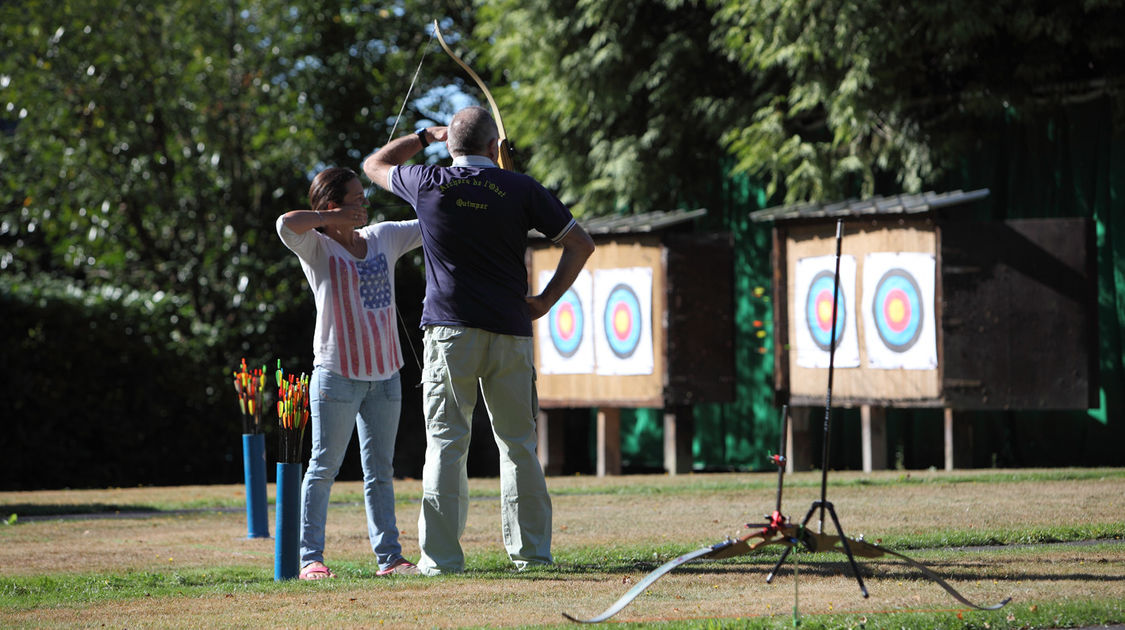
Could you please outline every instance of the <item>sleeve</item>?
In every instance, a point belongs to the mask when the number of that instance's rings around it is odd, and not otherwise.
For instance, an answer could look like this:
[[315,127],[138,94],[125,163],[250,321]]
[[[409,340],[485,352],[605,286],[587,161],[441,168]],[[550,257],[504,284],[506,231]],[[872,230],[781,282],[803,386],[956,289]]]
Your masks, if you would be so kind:
[[531,190],[531,226],[557,243],[577,224],[568,208],[551,193],[537,182],[533,182]]
[[401,252],[403,253],[421,246],[422,242],[422,237],[419,219],[400,222],[400,230],[403,235],[403,244]]
[[412,207],[416,207],[419,188],[420,175],[421,169],[421,165],[402,165],[393,167],[390,171],[388,176],[391,189],[393,193],[409,203]]
[[577,221],[572,218],[562,230],[549,239],[554,243],[559,243],[573,227],[577,225]]
[[311,263],[315,261],[321,251],[318,236],[317,230],[309,230],[301,234],[296,233],[284,225],[280,215],[276,221],[276,229],[281,241],[301,259]]
[[388,221],[379,223],[371,227],[371,233],[377,238],[385,242],[390,246],[385,249],[389,254],[393,255],[396,260],[409,250],[419,247],[422,242],[421,231],[419,221],[415,219],[406,221]]

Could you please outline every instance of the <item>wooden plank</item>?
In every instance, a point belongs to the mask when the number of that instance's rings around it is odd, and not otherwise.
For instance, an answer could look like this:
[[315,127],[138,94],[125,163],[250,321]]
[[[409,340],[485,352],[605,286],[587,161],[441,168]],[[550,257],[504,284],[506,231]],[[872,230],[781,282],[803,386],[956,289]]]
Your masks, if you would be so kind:
[[775,405],[790,404],[789,367],[789,352],[790,340],[788,331],[789,313],[788,305],[789,293],[786,279],[788,271],[787,260],[787,231],[784,227],[775,225],[772,231],[773,245],[771,255],[773,298],[772,304],[774,327],[774,373]]
[[598,408],[596,432],[597,436],[597,461],[596,472],[599,477],[621,474],[620,421],[620,408],[612,407]]
[[953,410],[949,408],[945,408],[943,413],[944,421],[944,470],[949,471],[954,470],[954,432],[953,428],[954,422],[954,414]]
[[864,405],[860,407],[861,417],[861,426],[862,458],[863,471],[869,473],[875,470],[883,470],[887,468],[886,444],[886,408],[877,406]]
[[565,457],[565,453],[563,433],[565,426],[565,413],[561,410],[541,409],[537,417],[537,435],[538,439],[537,452],[540,464],[546,475],[562,475]]
[[733,250],[730,235],[725,233],[669,235],[666,239],[667,308],[666,355],[667,375],[662,406],[733,401],[735,393],[733,266]]
[[693,407],[683,405],[666,408],[663,418],[664,430],[664,469],[671,475],[690,473],[693,465],[692,444],[694,429]]
[[802,406],[798,407],[790,406],[790,421],[788,425],[787,448],[787,459],[786,472],[807,471],[818,465],[815,460],[812,439],[812,413],[815,408]]
[[945,460],[945,470],[972,468],[973,439],[972,424],[964,412],[960,413],[951,408],[945,408],[943,415],[944,424]]
[[1081,219],[1036,219],[981,223],[950,223],[941,225],[944,309],[943,328],[943,395],[945,406],[955,409],[1086,409],[1097,405],[1097,376],[1096,277],[1092,221]]

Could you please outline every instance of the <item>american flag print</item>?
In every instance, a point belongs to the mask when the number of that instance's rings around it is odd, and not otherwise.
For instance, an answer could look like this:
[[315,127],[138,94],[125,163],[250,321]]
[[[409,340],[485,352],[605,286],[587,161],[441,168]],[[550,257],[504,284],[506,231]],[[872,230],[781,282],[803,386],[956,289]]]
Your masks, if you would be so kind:
[[333,322],[341,370],[344,376],[350,378],[365,378],[388,375],[401,367],[397,342],[397,335],[389,265],[384,254],[380,253],[370,259],[358,262],[333,255],[329,261],[329,271],[332,282],[335,318]]

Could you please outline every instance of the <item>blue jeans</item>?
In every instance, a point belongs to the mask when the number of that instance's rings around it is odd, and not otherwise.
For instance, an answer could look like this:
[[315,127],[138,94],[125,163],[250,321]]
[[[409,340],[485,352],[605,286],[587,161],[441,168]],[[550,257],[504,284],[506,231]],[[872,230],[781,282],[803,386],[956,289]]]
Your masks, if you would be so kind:
[[399,373],[383,381],[352,380],[317,365],[310,380],[311,450],[309,465],[302,484],[301,567],[315,561],[323,562],[325,527],[330,491],[346,453],[353,426],[357,428],[364,479],[364,499],[370,543],[380,569],[389,567],[402,557],[396,524],[393,482],[393,457],[401,407],[401,387]]

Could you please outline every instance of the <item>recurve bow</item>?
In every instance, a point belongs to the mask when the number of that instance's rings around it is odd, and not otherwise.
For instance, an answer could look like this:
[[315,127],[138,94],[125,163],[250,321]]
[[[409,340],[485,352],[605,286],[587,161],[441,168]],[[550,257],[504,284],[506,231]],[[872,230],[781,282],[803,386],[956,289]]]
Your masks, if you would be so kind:
[[467,72],[484,94],[488,102],[499,133],[499,166],[507,170],[515,170],[510,153],[510,146],[498,107],[488,87],[476,72],[453,51],[446,42],[438,25],[438,21],[434,20],[433,26],[435,34],[441,46],[450,57]]
[[[564,612],[566,618],[579,623],[598,623],[609,619],[623,609],[661,577],[681,565],[701,559],[724,559],[746,554],[769,545],[799,546],[810,552],[843,552],[841,536],[815,533],[801,526],[788,523],[779,512],[774,512],[768,525],[746,525],[757,530],[735,539],[729,539],[682,555],[662,565],[648,574],[601,614],[588,619],[580,619]],[[939,585],[958,601],[969,607],[980,610],[997,610],[1011,601],[1010,596],[997,604],[989,606],[978,605],[964,597],[942,578],[922,563],[899,553],[859,539],[848,538],[849,547],[854,555],[869,558],[876,558],[888,555],[895,557],[918,569],[923,575]],[[751,543],[752,538],[762,539]]]
[[608,620],[623,609],[661,577],[681,565],[701,559],[725,559],[750,553],[765,546],[778,545],[793,548],[799,547],[810,552],[839,552],[867,558],[876,558],[888,555],[901,559],[938,584],[958,601],[972,608],[982,610],[996,610],[1007,604],[1011,597],[991,606],[982,606],[969,601],[937,574],[921,563],[902,554],[860,539],[847,538],[846,546],[842,537],[813,532],[802,525],[794,525],[781,513],[782,493],[786,463],[785,450],[786,440],[787,406],[783,406],[781,414],[782,422],[780,452],[769,459],[778,467],[777,508],[768,516],[769,522],[762,524],[748,524],[744,527],[752,531],[736,539],[729,539],[684,554],[667,562],[649,573],[601,614],[588,619],[580,619],[564,612],[566,618],[579,623],[596,623]]

